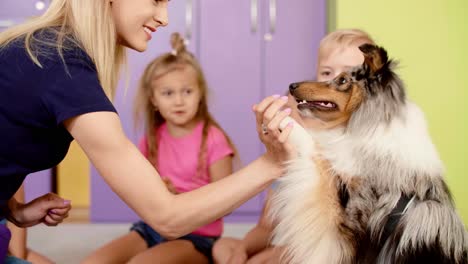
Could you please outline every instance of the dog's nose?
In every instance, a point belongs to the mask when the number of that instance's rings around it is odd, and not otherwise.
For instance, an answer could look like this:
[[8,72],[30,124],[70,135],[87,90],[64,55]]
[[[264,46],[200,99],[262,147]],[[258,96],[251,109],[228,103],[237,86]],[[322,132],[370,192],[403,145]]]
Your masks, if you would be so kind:
[[289,85],[289,89],[291,93],[292,92],[297,88],[299,87],[299,83],[292,83]]

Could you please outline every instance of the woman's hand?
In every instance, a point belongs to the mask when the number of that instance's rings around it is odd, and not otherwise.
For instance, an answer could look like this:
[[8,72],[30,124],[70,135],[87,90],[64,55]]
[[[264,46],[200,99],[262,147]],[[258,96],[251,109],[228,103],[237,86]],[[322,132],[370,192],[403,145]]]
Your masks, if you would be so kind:
[[288,97],[286,96],[281,97],[277,95],[274,95],[266,98],[258,104],[254,105],[253,109],[256,115],[257,131],[260,139],[266,147],[266,158],[275,164],[280,165],[294,156],[294,149],[287,141],[289,135],[293,126],[292,122],[287,125],[284,129],[280,130],[280,122],[291,113],[291,108],[282,109],[288,102]]
[[37,198],[30,202],[25,204],[19,203],[13,198],[9,201],[9,211],[10,209],[8,220],[19,227],[28,227],[43,223],[49,226],[55,226],[62,222],[66,218],[68,217],[68,213],[71,208],[71,204],[69,200],[65,200],[53,193],[49,193]]

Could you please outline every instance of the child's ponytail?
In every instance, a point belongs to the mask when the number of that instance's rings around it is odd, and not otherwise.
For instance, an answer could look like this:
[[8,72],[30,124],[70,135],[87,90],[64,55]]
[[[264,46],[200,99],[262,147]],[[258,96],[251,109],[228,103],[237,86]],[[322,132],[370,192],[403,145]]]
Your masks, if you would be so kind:
[[186,43],[179,33],[176,32],[171,35],[170,43],[172,49],[171,54],[175,56],[182,54],[188,53],[186,47]]

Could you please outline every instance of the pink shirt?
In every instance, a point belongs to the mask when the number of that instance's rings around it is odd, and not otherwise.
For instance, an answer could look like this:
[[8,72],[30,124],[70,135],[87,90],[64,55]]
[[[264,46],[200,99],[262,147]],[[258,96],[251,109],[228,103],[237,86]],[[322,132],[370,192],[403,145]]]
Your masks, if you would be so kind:
[[[207,156],[206,168],[201,175],[196,175],[198,163],[198,157],[201,146],[203,122],[200,122],[191,133],[183,137],[175,138],[169,134],[166,124],[161,125],[155,132],[159,134],[158,151],[158,171],[162,177],[169,178],[179,193],[193,190],[210,183],[209,167],[217,161],[234,153],[223,133],[217,128],[213,126],[209,128],[206,144]],[[192,233],[207,236],[220,236],[223,231],[223,223],[221,218],[214,222],[202,227]],[[140,141],[139,148],[144,155],[148,157],[147,139],[145,135]]]

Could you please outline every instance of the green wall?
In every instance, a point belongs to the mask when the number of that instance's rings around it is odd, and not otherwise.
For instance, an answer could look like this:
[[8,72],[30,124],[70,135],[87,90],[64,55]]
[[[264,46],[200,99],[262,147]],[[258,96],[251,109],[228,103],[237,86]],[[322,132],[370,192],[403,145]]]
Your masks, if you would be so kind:
[[378,44],[383,46],[387,49],[389,56],[400,61],[400,67],[398,71],[407,85],[409,97],[419,105],[425,113],[433,140],[446,167],[446,178],[456,201],[457,207],[466,224],[468,223],[468,193],[466,189],[468,182],[467,170],[468,166],[468,105],[465,101],[468,97],[468,25],[468,1],[464,0],[395,0],[391,1],[373,0],[331,0],[329,14],[330,14],[329,29],[342,28],[360,28],[371,34]]

